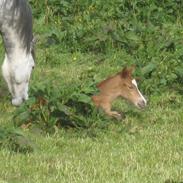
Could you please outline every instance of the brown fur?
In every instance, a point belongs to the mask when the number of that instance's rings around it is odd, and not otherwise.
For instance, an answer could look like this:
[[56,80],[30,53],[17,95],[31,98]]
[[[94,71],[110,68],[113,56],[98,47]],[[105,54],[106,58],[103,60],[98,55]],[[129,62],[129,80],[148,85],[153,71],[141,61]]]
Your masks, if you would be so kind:
[[122,97],[130,101],[136,105],[137,105],[138,102],[140,98],[139,92],[138,91],[134,84],[132,82],[132,73],[134,69],[134,67],[129,67],[131,68],[124,68],[122,71],[111,77],[110,77],[103,81],[98,84],[97,87],[98,88],[100,92],[98,95],[92,96],[92,100],[94,103],[96,107],[98,107],[102,108],[107,115],[115,117],[119,119],[120,117],[121,119],[121,114],[120,114],[116,111],[111,111],[111,107],[112,103],[116,98],[121,97]]

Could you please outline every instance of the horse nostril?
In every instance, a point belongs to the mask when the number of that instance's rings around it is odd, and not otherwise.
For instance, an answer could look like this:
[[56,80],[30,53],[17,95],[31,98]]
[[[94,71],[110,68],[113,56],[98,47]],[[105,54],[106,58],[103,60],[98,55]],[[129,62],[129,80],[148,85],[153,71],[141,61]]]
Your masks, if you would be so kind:
[[142,100],[138,102],[138,106],[141,108],[144,108],[146,106],[146,102],[143,100]]

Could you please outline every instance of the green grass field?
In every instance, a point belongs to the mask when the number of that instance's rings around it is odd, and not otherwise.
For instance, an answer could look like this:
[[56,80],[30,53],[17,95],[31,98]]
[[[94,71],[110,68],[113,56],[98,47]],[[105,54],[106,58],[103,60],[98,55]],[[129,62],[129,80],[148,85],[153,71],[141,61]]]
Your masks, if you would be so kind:
[[[183,72],[182,37],[183,33],[182,12],[181,5],[175,2],[153,1],[142,2],[138,1],[122,3],[117,0],[113,1],[97,1],[89,6],[87,1],[50,1],[44,1],[31,0],[34,18],[34,31],[37,38],[36,53],[36,66],[33,72],[30,84],[30,99],[28,103],[19,108],[13,107],[11,103],[11,97],[1,75],[0,80],[0,183],[183,183],[183,105],[182,84]],[[88,98],[93,91],[93,86],[98,82],[119,71],[125,66],[135,64],[137,67],[134,76],[140,76],[139,88],[148,100],[148,106],[143,110],[138,110],[132,105],[121,99],[114,102],[113,108],[125,113],[125,119],[118,121],[104,116],[101,111],[92,110],[88,115],[77,112],[77,97],[84,97],[81,110],[88,106]],[[65,118],[67,112],[64,108],[69,99],[73,99],[69,115]],[[38,105],[35,101],[37,94],[48,102],[45,104]],[[1,40],[0,59],[2,65],[4,52],[3,45]],[[74,121],[75,126],[71,127],[67,124],[67,120]],[[22,149],[18,146],[30,146],[31,150]],[[52,114],[49,110],[57,111],[57,118]],[[59,123],[65,119],[66,125]],[[27,114],[31,107],[36,108]],[[21,125],[31,124],[29,128]],[[67,117],[72,114],[72,119]],[[119,6],[120,2],[124,6]]]
[[[126,116],[125,120],[117,121],[110,119],[103,121],[101,120],[99,125],[86,128],[66,128],[57,129],[54,134],[43,134],[38,130],[22,130],[34,143],[35,147],[33,153],[24,154],[12,152],[6,148],[2,148],[0,152],[1,169],[0,176],[0,182],[17,183],[24,183],[33,182],[40,183],[45,182],[49,183],[64,182],[78,182],[89,183],[94,182],[135,183],[146,182],[151,183],[164,182],[168,180],[173,180],[179,182],[183,181],[183,147],[183,138],[182,119],[183,117],[182,96],[175,91],[167,91],[159,94],[148,96],[148,105],[146,109],[142,111],[136,109],[132,105],[128,104],[121,100],[117,101],[113,106],[119,110],[125,112]],[[58,53],[55,58],[59,58],[62,62],[58,63],[55,68],[49,64],[45,65],[38,62],[31,81],[31,85],[39,84],[51,78],[54,85],[62,85],[64,91],[59,92],[71,92],[70,83],[84,82],[87,86],[87,80],[79,81],[79,75],[91,65],[99,77],[103,77],[114,70],[118,70],[118,67],[111,68],[107,62],[97,65],[90,63],[93,58],[91,55],[86,56],[81,54],[70,55],[65,54],[63,55]],[[0,105],[1,109],[1,117],[0,122],[2,127],[7,128],[13,128],[14,124],[12,117],[16,108],[11,106],[10,102],[10,98],[6,96],[8,92],[5,88],[4,84],[2,84],[4,90],[3,99]],[[41,60],[42,51],[38,49],[38,60]],[[100,126],[104,123],[108,123],[107,127]]]

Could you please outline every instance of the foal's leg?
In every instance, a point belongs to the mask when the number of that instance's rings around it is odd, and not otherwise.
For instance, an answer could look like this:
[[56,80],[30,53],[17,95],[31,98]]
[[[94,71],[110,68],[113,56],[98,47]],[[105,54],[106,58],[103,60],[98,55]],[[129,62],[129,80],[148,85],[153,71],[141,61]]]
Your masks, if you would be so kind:
[[108,116],[114,117],[118,119],[118,120],[121,119],[122,116],[116,111],[111,111],[111,102],[112,102],[110,98],[111,97],[99,95],[97,96],[95,96],[95,100],[97,100],[97,106],[94,100],[94,102],[96,106],[101,107]]
[[111,103],[109,102],[104,101],[106,102],[102,102],[100,105],[107,115],[112,116],[110,117],[114,117],[119,120],[119,118],[120,120],[122,116],[121,115],[121,114],[116,111],[112,111],[111,108]]

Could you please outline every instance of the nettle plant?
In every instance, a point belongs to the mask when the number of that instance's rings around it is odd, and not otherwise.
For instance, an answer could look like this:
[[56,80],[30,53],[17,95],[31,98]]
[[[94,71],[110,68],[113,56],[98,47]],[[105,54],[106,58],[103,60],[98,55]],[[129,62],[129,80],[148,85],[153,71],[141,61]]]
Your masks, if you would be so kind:
[[15,124],[18,126],[33,126],[35,125],[48,132],[53,132],[56,127],[88,127],[93,124],[90,120],[91,116],[97,117],[97,114],[91,100],[91,95],[96,92],[95,85],[94,81],[91,81],[85,88],[80,84],[76,86],[75,90],[71,91],[69,96],[65,96],[65,92],[63,95],[62,92],[63,88],[59,88],[58,86],[53,86],[47,83],[42,85],[40,84],[31,89],[31,93],[35,96],[32,97],[16,110],[14,117]]

